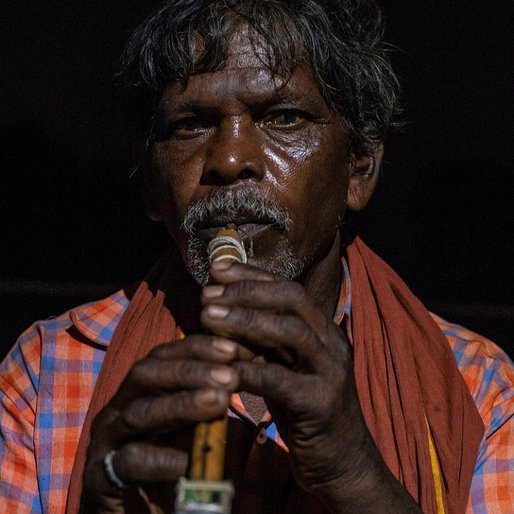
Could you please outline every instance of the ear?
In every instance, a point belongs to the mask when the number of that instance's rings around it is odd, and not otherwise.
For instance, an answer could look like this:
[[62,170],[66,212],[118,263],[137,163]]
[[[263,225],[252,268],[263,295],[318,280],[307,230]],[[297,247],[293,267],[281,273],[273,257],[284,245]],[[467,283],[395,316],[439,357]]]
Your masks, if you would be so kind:
[[133,145],[133,160],[135,164],[136,171],[140,178],[143,190],[143,195],[147,216],[151,221],[162,221],[162,216],[160,210],[158,198],[156,193],[157,189],[155,182],[156,178],[151,165],[151,160],[147,146],[147,141],[139,140]]
[[359,211],[365,207],[371,197],[376,185],[382,161],[385,146],[381,143],[374,146],[373,154],[357,157],[352,153],[350,167],[350,174],[347,197],[347,206],[350,210]]

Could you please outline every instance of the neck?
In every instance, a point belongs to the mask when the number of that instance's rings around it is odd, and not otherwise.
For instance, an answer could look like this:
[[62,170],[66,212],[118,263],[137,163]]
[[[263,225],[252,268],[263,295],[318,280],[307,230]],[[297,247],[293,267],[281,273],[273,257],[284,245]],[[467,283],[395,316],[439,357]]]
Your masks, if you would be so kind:
[[337,234],[329,250],[322,259],[309,268],[302,282],[308,294],[314,302],[329,318],[333,317],[335,310],[339,293],[341,268],[340,261],[340,254],[341,236],[338,230]]

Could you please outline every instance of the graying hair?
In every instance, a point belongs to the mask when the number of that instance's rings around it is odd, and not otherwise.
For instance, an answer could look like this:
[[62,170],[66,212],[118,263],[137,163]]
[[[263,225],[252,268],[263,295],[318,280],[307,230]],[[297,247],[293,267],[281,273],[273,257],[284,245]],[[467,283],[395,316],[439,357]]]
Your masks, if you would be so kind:
[[325,99],[345,120],[349,129],[351,151],[357,155],[371,155],[377,143],[382,142],[388,129],[395,126],[398,109],[399,84],[390,64],[387,47],[382,43],[383,28],[381,11],[374,0],[171,0],[166,2],[138,28],[129,41],[123,54],[121,75],[128,86],[135,86],[136,96],[146,107],[144,117],[149,123],[148,109],[153,110],[165,86],[176,79],[186,84],[190,75],[222,69],[227,59],[228,44],[236,29],[244,25],[249,27],[255,44],[264,45],[266,64],[272,73],[286,77],[299,65],[307,65],[311,70],[321,93]]

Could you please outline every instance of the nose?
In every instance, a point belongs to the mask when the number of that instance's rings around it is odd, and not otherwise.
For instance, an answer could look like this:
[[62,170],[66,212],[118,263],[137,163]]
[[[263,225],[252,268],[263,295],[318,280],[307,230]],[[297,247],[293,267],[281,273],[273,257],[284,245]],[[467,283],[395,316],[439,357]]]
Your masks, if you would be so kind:
[[210,140],[206,155],[202,178],[204,184],[219,186],[230,185],[240,181],[260,181],[264,175],[265,169],[259,142],[258,130],[251,118],[243,116],[236,116],[228,118],[224,118],[220,123],[215,137]]

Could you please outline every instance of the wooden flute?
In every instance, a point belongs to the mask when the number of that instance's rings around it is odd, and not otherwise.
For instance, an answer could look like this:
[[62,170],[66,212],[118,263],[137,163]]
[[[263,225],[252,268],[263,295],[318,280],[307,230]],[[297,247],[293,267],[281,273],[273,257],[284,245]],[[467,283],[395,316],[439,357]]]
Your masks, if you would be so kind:
[[[190,474],[189,479],[180,479],[177,490],[176,514],[205,514],[209,513],[230,514],[233,487],[230,481],[223,481],[223,475],[226,439],[228,420],[226,416],[222,419],[211,422],[201,422],[196,427],[191,458]],[[229,225],[224,229],[219,231],[209,244],[207,250],[210,262],[228,261],[247,262],[246,252],[235,225]]]

